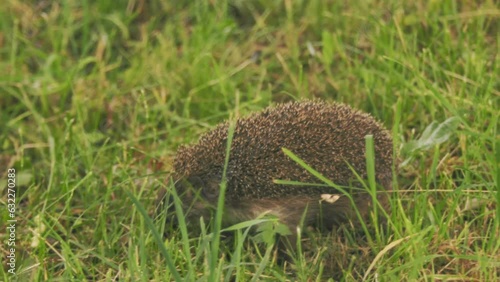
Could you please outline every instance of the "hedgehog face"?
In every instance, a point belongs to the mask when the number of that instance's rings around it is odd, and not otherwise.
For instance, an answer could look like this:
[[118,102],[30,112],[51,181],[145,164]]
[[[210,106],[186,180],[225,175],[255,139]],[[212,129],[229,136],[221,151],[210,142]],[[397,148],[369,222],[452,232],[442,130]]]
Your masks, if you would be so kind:
[[176,189],[179,194],[185,194],[185,198],[188,200],[190,199],[194,199],[197,195],[207,202],[216,204],[219,193],[219,186],[220,180],[215,177],[209,177],[202,175],[198,176],[194,175],[185,178],[178,182]]
[[[209,177],[205,175],[194,175],[182,178],[175,183],[175,188],[183,206],[183,210],[188,223],[199,224],[199,217],[203,217],[205,222],[208,222],[217,204],[217,200],[219,195],[219,186],[220,180],[214,177]],[[169,212],[176,213],[173,204]]]

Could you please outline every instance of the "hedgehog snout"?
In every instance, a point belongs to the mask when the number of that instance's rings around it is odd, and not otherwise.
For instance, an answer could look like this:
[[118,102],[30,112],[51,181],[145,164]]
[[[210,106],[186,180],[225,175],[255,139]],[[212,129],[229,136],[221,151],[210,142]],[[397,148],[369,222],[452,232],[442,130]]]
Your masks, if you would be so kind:
[[[206,185],[203,176],[199,176],[178,177],[173,186],[180,201],[186,223],[190,225],[195,226],[199,224],[200,217],[204,218],[205,222],[208,222],[211,217],[212,211],[214,208],[214,201],[210,199],[211,195],[207,191]],[[165,210],[167,214],[167,221],[175,228],[178,226],[179,220],[174,201],[174,197],[173,193],[166,190],[163,192],[157,201],[157,211]],[[197,228],[192,229],[197,231]]]

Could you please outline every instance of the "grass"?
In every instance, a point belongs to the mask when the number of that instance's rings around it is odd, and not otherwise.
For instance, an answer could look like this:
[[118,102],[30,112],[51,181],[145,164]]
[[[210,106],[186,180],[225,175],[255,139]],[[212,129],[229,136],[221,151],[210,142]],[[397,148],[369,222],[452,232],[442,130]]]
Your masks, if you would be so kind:
[[[320,281],[330,278],[354,282],[365,278],[370,281],[495,281],[500,279],[500,148],[498,111],[500,107],[499,48],[500,7],[493,1],[320,1],[257,1],[31,1],[7,0],[0,8],[0,186],[2,207],[7,203],[7,168],[16,168],[17,184],[16,270],[19,280],[84,281],[171,281],[175,277],[168,265],[168,256],[180,276],[203,281],[216,276],[225,281],[282,280]],[[322,235],[309,231],[306,237],[308,246],[293,265],[279,263],[272,251],[247,248],[246,229],[238,230],[234,248],[211,249],[209,235],[191,239],[176,231],[159,246],[142,212],[151,213],[158,188],[166,185],[175,150],[182,144],[195,142],[199,135],[230,116],[243,116],[277,102],[313,98],[343,102],[373,115],[391,129],[395,140],[394,150],[406,164],[398,170],[389,226],[369,238],[346,228]],[[11,281],[6,264],[2,262],[0,280]],[[0,210],[2,231],[9,217],[6,207]],[[6,242],[0,246],[3,259],[9,251]],[[155,226],[161,231],[166,227],[156,221]],[[9,234],[1,232],[3,243]]]

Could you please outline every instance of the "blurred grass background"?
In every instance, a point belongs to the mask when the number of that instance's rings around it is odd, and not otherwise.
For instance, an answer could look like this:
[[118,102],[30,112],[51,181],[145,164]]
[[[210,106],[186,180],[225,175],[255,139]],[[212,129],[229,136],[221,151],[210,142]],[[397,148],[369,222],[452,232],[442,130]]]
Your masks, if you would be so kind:
[[[278,102],[312,98],[343,102],[372,114],[394,132],[395,151],[407,162],[400,172],[399,191],[394,197],[392,222],[386,232],[368,245],[345,229],[339,236],[322,236],[299,263],[284,266],[271,258],[259,269],[263,254],[245,249],[237,265],[221,250],[219,265],[224,281],[275,280],[345,280],[414,281],[494,281],[500,279],[499,207],[500,195],[500,147],[499,130],[500,88],[498,51],[500,10],[498,2],[490,0],[436,1],[369,1],[293,0],[163,1],[126,0],[112,1],[32,1],[6,0],[0,8],[0,184],[2,204],[6,203],[6,171],[13,166],[17,172],[17,269],[20,281],[92,281],[169,281],[173,278],[146,225],[125,191],[131,191],[150,212],[159,186],[165,185],[175,151],[180,144],[195,142],[200,134],[232,115],[244,116]],[[193,258],[178,252],[181,241],[174,237],[165,240],[180,274],[194,280],[209,277],[202,247],[193,249]],[[438,131],[448,118],[455,120],[452,132]],[[8,218],[7,209],[1,209],[2,227]],[[4,262],[0,280],[9,281]],[[1,244],[2,255],[7,253],[7,244]],[[424,135],[426,128],[435,135]],[[367,271],[374,261],[377,267]],[[235,266],[235,272],[225,272]]]

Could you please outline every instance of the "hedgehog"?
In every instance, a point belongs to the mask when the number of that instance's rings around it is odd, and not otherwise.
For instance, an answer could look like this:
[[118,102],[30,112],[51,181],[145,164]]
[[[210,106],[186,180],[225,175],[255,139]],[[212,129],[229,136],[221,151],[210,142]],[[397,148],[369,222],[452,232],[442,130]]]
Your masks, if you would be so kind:
[[[387,209],[388,191],[392,190],[393,148],[391,135],[379,122],[369,115],[354,109],[345,104],[306,100],[281,104],[236,120],[226,172],[226,188],[223,217],[223,226],[228,226],[266,214],[273,215],[294,234],[298,227],[316,225],[329,229],[344,223],[356,223],[368,219],[374,207]],[[182,202],[187,224],[198,225],[202,216],[206,223],[215,213],[223,174],[228,138],[229,122],[224,122],[202,136],[197,144],[179,147],[174,161],[172,177],[176,191]],[[365,148],[366,135],[372,135],[374,141],[376,180],[378,185],[377,206],[372,202],[373,198],[359,180],[367,179]],[[284,153],[283,148],[288,149],[315,170],[338,186],[343,187],[342,192],[329,187]],[[290,181],[279,183],[275,180]],[[160,199],[165,198],[162,192]]]

